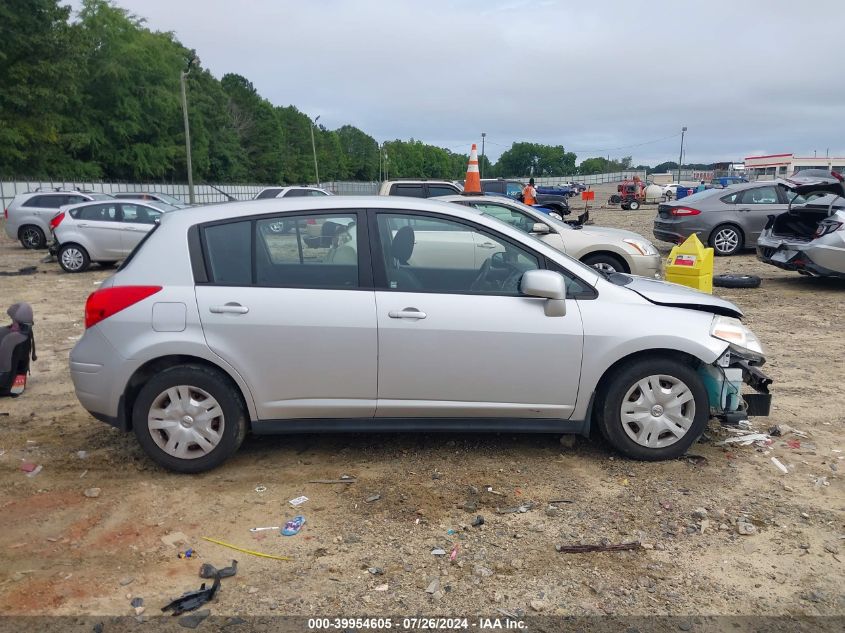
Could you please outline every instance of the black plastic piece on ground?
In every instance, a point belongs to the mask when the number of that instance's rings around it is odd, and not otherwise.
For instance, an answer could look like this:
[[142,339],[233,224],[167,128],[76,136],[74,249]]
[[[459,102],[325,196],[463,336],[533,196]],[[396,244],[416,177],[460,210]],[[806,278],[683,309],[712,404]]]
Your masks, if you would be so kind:
[[206,583],[202,584],[199,590],[187,592],[161,609],[164,612],[172,610],[172,615],[176,616],[188,611],[193,611],[212,599],[220,586],[220,574],[214,576],[214,582],[210,588],[206,588]]
[[748,415],[746,411],[727,411],[721,416],[723,424],[730,425],[734,426],[747,419]]
[[729,288],[758,288],[761,284],[761,278],[754,275],[742,275],[725,274],[721,275],[717,275],[713,277],[713,286]]
[[209,563],[203,563],[200,568],[199,574],[200,578],[211,579],[218,575],[221,579],[224,578],[235,576],[237,572],[237,568],[238,560],[232,560],[231,565],[228,567],[223,568],[219,570]]
[[747,405],[746,413],[750,416],[767,416],[770,414],[772,395],[768,393],[760,393],[756,394],[744,394],[743,397]]

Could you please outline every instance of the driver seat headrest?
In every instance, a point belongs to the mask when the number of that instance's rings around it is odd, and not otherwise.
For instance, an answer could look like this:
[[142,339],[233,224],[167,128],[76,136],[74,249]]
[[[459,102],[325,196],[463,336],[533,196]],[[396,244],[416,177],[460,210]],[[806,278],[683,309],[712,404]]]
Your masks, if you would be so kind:
[[391,243],[391,254],[400,264],[407,265],[410,258],[413,252],[415,241],[415,236],[413,228],[409,226],[403,226],[398,230]]

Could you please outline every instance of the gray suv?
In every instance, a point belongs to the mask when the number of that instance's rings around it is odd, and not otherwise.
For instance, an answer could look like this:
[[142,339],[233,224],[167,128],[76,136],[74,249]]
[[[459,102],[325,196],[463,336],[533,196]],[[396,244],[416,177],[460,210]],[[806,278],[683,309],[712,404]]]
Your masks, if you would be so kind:
[[673,201],[658,205],[658,216],[654,219],[653,233],[656,238],[667,242],[680,243],[695,232],[703,242],[714,248],[715,254],[723,256],[734,255],[744,248],[754,248],[761,233],[771,215],[779,215],[787,210],[789,203],[788,193],[772,181],[732,185],[723,189],[710,189]]
[[60,207],[94,200],[105,200],[113,198],[107,194],[70,190],[66,191],[40,191],[17,194],[5,211],[5,232],[12,239],[19,240],[25,249],[39,249],[47,247],[51,219],[59,213]]
[[[237,450],[248,430],[255,434],[352,431],[498,431],[588,434],[595,424],[615,449],[632,458],[654,460],[678,457],[699,437],[712,415],[735,419],[768,412],[768,378],[758,369],[765,359],[759,340],[740,320],[741,311],[730,302],[673,284],[617,273],[604,275],[506,223],[451,203],[398,197],[332,196],[228,203],[166,213],[116,273],[86,300],[84,334],[70,354],[70,370],[79,402],[98,419],[135,434],[143,449],[159,464],[180,472],[198,472],[217,466]],[[743,381],[762,394],[740,394]],[[273,230],[283,222],[294,223],[295,231]]]

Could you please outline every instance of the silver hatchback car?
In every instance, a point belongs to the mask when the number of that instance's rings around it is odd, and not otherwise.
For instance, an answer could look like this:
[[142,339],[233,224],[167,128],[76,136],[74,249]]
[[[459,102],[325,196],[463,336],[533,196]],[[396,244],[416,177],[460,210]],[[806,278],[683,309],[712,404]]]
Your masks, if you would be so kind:
[[62,208],[50,222],[50,228],[55,239],[50,246],[50,253],[57,256],[60,266],[67,272],[75,273],[87,270],[92,262],[107,264],[113,263],[126,257],[153,227],[163,213],[176,210],[174,206],[158,201],[114,200],[89,202]]
[[[663,281],[597,271],[505,223],[454,204],[401,197],[334,197],[250,201],[167,213],[112,277],[86,300],[84,335],[71,352],[70,368],[78,399],[96,418],[133,433],[149,456],[167,469],[196,473],[219,465],[237,450],[248,430],[255,434],[339,431],[502,431],[588,434],[594,424],[617,450],[632,458],[654,460],[678,457],[699,437],[712,415],[731,420],[768,413],[770,380],[758,369],[765,359],[760,342],[740,321],[740,309],[726,301]],[[743,382],[759,393],[743,393]],[[290,222],[289,232],[272,228]]]

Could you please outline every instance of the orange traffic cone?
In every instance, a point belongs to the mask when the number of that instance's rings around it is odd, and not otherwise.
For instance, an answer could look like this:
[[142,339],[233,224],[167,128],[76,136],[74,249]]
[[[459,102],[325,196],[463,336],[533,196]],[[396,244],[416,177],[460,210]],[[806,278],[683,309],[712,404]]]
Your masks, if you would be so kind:
[[464,193],[482,193],[480,179],[478,161],[477,148],[476,144],[472,144],[471,150],[464,187]]

